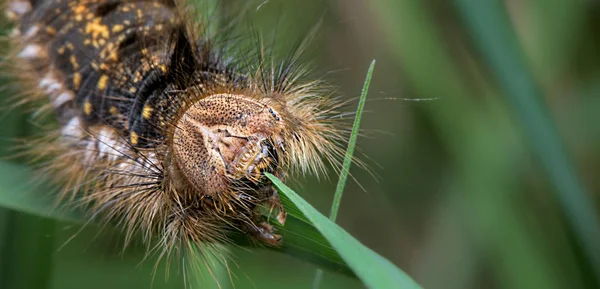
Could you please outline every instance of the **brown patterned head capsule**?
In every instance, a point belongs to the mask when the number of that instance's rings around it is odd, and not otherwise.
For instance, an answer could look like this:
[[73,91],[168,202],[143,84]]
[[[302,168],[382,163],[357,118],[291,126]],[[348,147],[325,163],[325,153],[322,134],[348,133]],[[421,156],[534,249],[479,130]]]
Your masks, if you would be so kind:
[[217,94],[200,100],[188,108],[176,123],[173,135],[172,149],[175,168],[184,178],[179,186],[182,187],[188,184],[198,193],[214,197],[218,194],[229,190],[237,185],[244,186],[261,183],[264,179],[264,172],[275,173],[278,167],[278,150],[283,150],[283,141],[284,125],[283,120],[273,108],[242,95],[224,94]]

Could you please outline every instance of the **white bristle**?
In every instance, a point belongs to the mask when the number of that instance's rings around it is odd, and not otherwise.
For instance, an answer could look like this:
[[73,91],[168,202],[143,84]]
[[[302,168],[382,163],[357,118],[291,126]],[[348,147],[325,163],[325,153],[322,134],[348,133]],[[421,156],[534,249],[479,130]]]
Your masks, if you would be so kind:
[[58,91],[62,88],[62,84],[51,74],[49,72],[39,83],[39,87],[45,90],[45,93],[50,94],[52,94]]
[[83,135],[83,130],[81,124],[81,123],[78,117],[72,117],[67,124],[62,127],[61,132],[63,137],[67,138],[80,139]]
[[73,93],[68,91],[66,91],[60,94],[52,101],[55,108],[61,107],[61,106],[70,101],[74,99]]
[[98,133],[97,138],[98,144],[99,158],[104,158],[102,157],[107,156],[111,158],[115,156],[118,156],[119,152],[115,150],[117,142],[113,133],[108,129],[104,128]]
[[34,44],[28,44],[18,55],[19,58],[30,59],[36,58],[40,56],[42,48],[38,45]]
[[25,37],[30,38],[34,36],[38,33],[39,29],[39,26],[37,25],[35,25],[31,27],[25,32]]
[[8,11],[13,13],[19,16],[23,15],[31,10],[31,6],[29,2],[25,1],[11,1],[8,5]]

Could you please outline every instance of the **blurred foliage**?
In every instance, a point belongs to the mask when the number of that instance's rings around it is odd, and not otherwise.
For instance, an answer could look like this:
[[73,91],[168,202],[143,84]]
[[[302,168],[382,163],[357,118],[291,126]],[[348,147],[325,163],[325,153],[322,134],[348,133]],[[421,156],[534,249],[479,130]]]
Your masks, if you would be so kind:
[[[535,99],[556,129],[563,152],[581,186],[580,198],[596,212],[599,204],[600,138],[600,96],[600,1],[525,0],[418,0],[258,1],[220,0],[221,13],[237,14],[244,11],[261,32],[268,34],[277,26],[276,38],[283,51],[292,46],[322,19],[318,34],[305,56],[316,66],[316,74],[335,84],[346,97],[357,99],[369,63],[374,57],[378,62],[362,124],[363,136],[358,143],[358,156],[370,166],[370,171],[351,170],[353,182],[348,183],[337,222],[359,240],[403,269],[425,288],[599,288],[600,283],[592,254],[600,252],[600,244],[583,245],[582,241],[599,228],[576,228],[572,225],[581,212],[565,211],[571,192],[559,198],[557,179],[548,175],[527,127],[510,98],[519,96],[505,86],[531,81],[536,88]],[[122,254],[118,234],[97,235],[97,228],[88,227],[70,241],[79,228],[71,224],[48,220],[7,210],[0,210],[0,288],[150,288],[171,288],[179,286],[176,271],[170,272],[169,284],[165,282],[165,267],[153,274],[153,260],[140,261],[144,248],[131,248]],[[246,288],[309,288],[316,268],[278,253],[232,248],[231,278],[226,272],[217,272],[225,288]],[[495,12],[509,17],[510,26],[504,27],[516,35],[515,44],[522,57],[518,73],[505,75],[503,81],[489,58],[489,37],[505,37],[491,33],[485,37],[478,36],[466,13],[480,13],[476,1],[499,4]],[[321,212],[328,212],[337,179],[332,176],[330,181],[303,177],[290,185]],[[0,151],[8,156],[12,138],[30,135],[37,129],[29,114],[19,110],[1,114]],[[361,288],[362,284],[343,276],[326,273],[321,288]],[[4,89],[5,96],[16,92]]]

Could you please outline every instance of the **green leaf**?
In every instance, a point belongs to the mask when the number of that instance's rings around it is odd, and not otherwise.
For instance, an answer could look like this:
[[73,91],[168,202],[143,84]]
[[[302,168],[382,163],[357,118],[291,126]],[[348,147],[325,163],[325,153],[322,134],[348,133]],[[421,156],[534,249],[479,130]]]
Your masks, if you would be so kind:
[[[8,162],[0,162],[0,207],[7,208],[26,213],[66,222],[83,223],[87,220],[82,212],[69,210],[57,207],[51,192],[41,176],[37,175],[26,166]],[[322,268],[350,276],[355,276],[343,260],[331,246],[327,240],[320,234],[294,205],[284,198],[281,199],[288,210],[288,214],[285,227],[277,226],[285,241],[283,247],[264,247],[269,249],[281,252],[305,261],[311,262]],[[234,243],[238,245],[250,247],[255,246],[249,242],[248,238],[242,235],[233,235]]]
[[273,175],[267,173],[267,176],[278,189],[280,193],[288,198],[304,215],[324,237],[340,255],[341,257],[361,280],[364,284],[373,289],[404,288],[421,288],[413,279],[403,272],[388,260],[362,244],[340,227],[319,212],[307,202]]

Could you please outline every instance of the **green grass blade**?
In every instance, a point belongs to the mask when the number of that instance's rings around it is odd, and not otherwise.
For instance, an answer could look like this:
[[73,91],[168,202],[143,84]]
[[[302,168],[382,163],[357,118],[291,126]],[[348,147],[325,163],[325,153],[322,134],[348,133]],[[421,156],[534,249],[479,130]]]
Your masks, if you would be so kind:
[[[56,220],[77,223],[84,223],[87,219],[81,211],[69,211],[65,209],[59,209],[54,205],[55,201],[43,181],[26,166],[13,163],[0,161],[0,207]],[[311,262],[323,268],[353,277],[354,273],[350,270],[344,261],[324,237],[320,234],[294,205],[282,196],[282,201],[288,210],[288,215],[285,227],[278,228],[285,241],[283,246],[278,248],[269,248],[305,261]],[[243,236],[232,236],[235,243],[241,246],[252,246],[247,237]],[[38,180],[36,185],[33,180]]]
[[273,175],[267,174],[269,178],[283,195],[290,199],[296,206],[314,226],[331,244],[354,272],[362,281],[366,286],[373,289],[404,288],[421,288],[413,279],[403,272],[389,261],[376,253],[362,244],[340,227],[319,212],[307,202]]
[[511,107],[523,126],[525,134],[534,152],[545,170],[549,180],[555,187],[554,191],[578,237],[586,254],[594,268],[597,279],[600,280],[600,225],[598,221],[598,215],[587,193],[567,155],[547,109],[542,103],[543,97],[534,80],[533,76],[527,66],[505,10],[500,1],[487,1],[455,0],[456,6],[471,33],[476,44],[504,92]]
[[343,163],[343,164],[339,179],[337,184],[329,218],[330,218],[334,223],[337,217],[343,193],[347,180],[352,162],[354,152],[359,132],[359,128],[370,84],[376,61],[374,59],[370,65],[362,91],[357,110],[351,134]]
[[[335,222],[338,214],[339,208],[349,173],[358,136],[360,124],[370,84],[376,61],[374,59],[370,65],[361,94],[348,145],[345,155],[342,168],[335,192],[330,213],[329,219]],[[319,289],[324,273],[321,269],[317,269],[313,282],[312,289]]]

